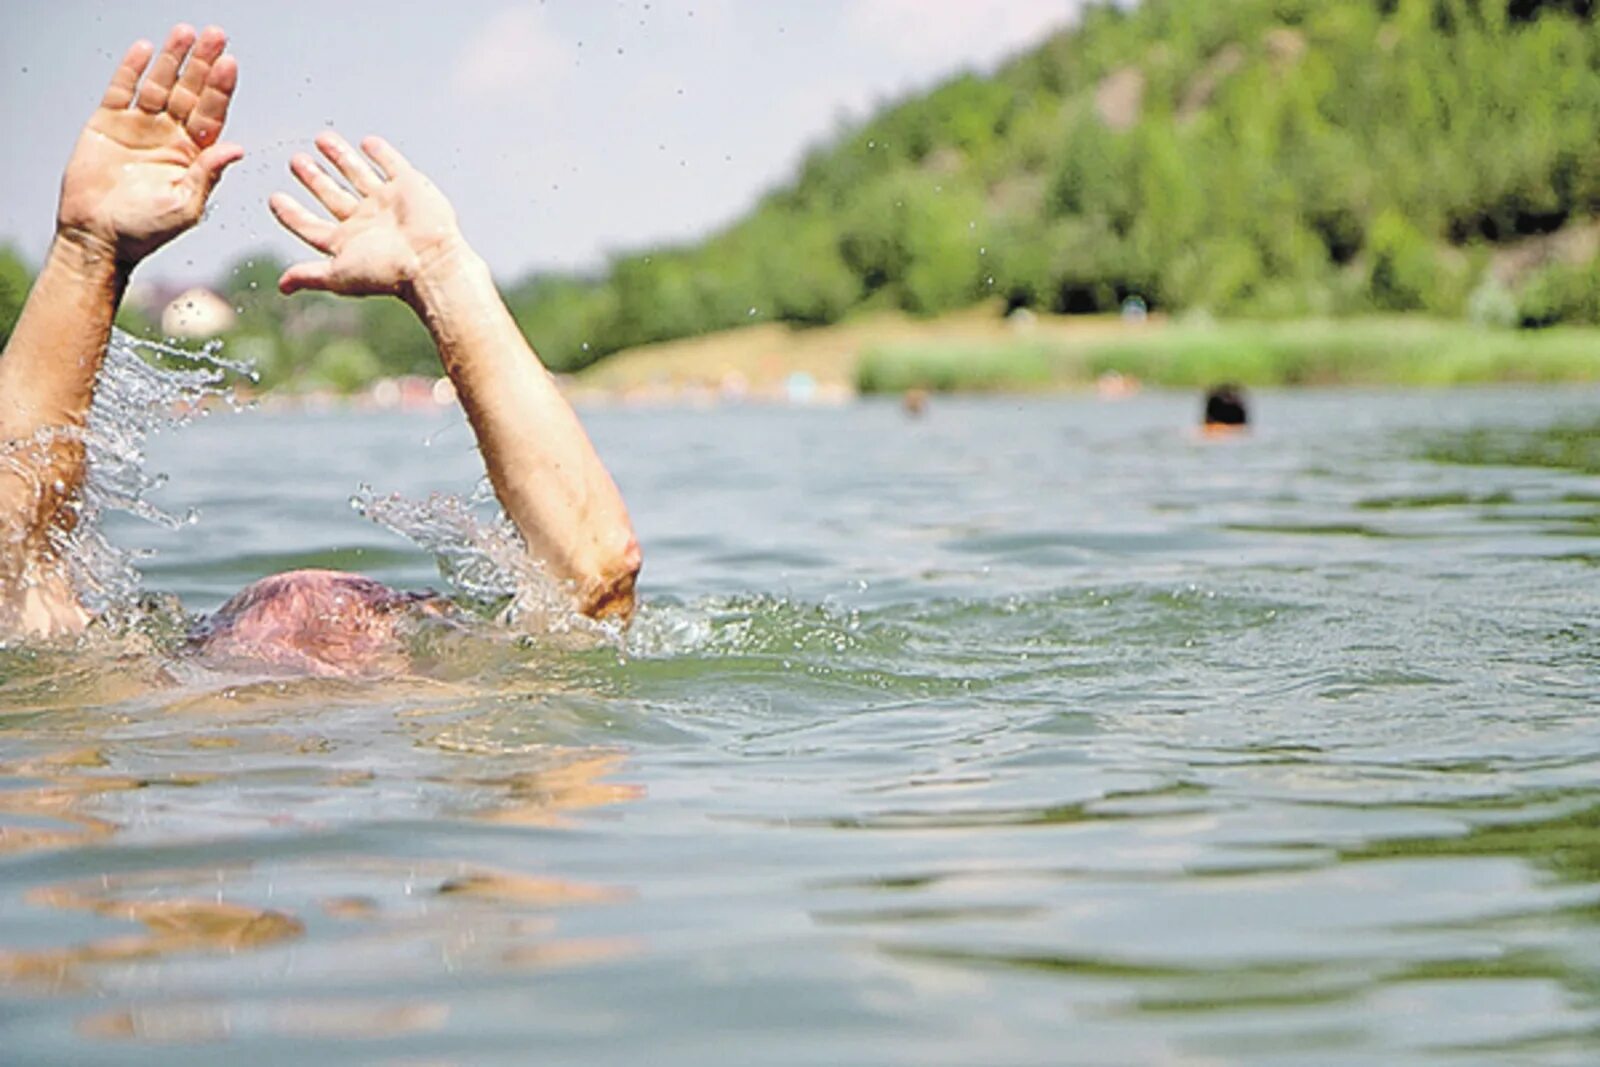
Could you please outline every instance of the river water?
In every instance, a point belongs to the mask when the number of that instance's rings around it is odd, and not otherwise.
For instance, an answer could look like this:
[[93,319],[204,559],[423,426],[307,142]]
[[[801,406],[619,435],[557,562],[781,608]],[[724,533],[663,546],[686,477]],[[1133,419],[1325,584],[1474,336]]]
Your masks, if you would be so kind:
[[[0,665],[0,1060],[8,1064],[330,1063],[841,1064],[1592,1064],[1600,1051],[1600,437],[1590,428],[1600,393],[1525,389],[1413,393],[1303,392],[1257,396],[1258,430],[1239,441],[1199,441],[1195,397],[937,400],[919,421],[882,402],[835,409],[599,410],[584,413],[631,506],[646,556],[643,613],[622,648],[488,642],[439,650],[433,676],[380,685],[320,681],[149,687],[149,656],[90,669],[91,654],[10,653]],[[205,611],[257,576],[300,565],[353,568],[402,587],[439,584],[431,558],[351,510],[353,492],[469,491],[480,470],[465,428],[446,414],[220,414],[151,441],[151,465],[172,475],[158,502],[201,521],[172,531],[112,516],[112,541],[153,550],[143,584]]]

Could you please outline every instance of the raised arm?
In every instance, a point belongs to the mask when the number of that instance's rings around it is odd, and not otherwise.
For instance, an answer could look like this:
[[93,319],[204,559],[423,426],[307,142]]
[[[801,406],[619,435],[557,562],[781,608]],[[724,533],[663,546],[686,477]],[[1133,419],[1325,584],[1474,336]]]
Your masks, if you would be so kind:
[[362,142],[365,158],[335,133],[323,133],[316,144],[350,186],[341,185],[310,156],[302,153],[291,160],[291,171],[332,216],[332,221],[311,213],[286,194],[274,194],[269,205],[281,224],[329,258],[292,265],[279,280],[283,293],[314,289],[350,295],[391,294],[407,301],[428,328],[474,429],[495,493],[534,556],[557,578],[571,583],[578,609],[591,617],[632,617],[640,553],[623,500],[578,420],[509,314],[483,261],[467,246],[444,195],[384,140],[371,137]]
[[54,240],[0,361],[0,637],[76,632],[88,621],[59,556],[62,539],[73,529],[84,472],[83,429],[118,303],[135,264],[199,220],[210,193],[225,167],[243,156],[242,148],[219,140],[237,77],[237,63],[224,54],[226,36],[215,26],[198,35],[189,25],[174,26],[158,55],[149,41],[136,42],[127,52],[77,142],[64,174]]

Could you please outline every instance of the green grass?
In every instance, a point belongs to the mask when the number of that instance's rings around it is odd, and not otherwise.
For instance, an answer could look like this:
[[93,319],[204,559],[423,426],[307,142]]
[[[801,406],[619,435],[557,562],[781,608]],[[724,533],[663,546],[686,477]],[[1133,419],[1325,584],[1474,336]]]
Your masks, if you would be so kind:
[[942,391],[1031,391],[1088,384],[1104,373],[1118,372],[1154,386],[1193,388],[1228,380],[1249,386],[1338,385],[1432,386],[1500,382],[1600,381],[1600,328],[1566,328],[1532,331],[1503,330],[1417,317],[1394,317],[1262,323],[1180,324],[1132,330],[1120,335],[1045,343],[1029,340],[983,345],[892,345],[864,350],[857,369],[857,386],[864,392],[889,392],[918,387]]
[[899,344],[870,347],[863,352],[857,367],[857,388],[862,392],[894,392],[916,387],[946,392],[1039,390],[1062,382],[1063,352],[1038,343],[938,343],[917,345]]

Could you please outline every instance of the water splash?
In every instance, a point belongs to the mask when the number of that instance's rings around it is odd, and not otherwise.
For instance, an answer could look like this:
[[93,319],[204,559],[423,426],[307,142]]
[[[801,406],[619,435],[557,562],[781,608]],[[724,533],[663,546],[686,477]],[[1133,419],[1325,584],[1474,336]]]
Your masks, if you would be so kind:
[[202,415],[214,401],[239,408],[230,380],[235,377],[257,378],[250,364],[223,358],[219,341],[194,351],[112,330],[85,427],[46,427],[27,440],[0,448],[0,460],[32,482],[41,501],[48,494],[70,494],[69,486],[58,480],[46,486],[40,473],[52,469],[51,457],[64,447],[83,448],[86,474],[81,488],[63,505],[77,513],[71,530],[54,527],[49,532],[51,555],[63,561],[69,583],[87,608],[96,615],[133,615],[141,578],[136,562],[148,554],[117,548],[105,538],[102,527],[106,513],[120,511],[173,530],[195,520],[195,514],[173,515],[150,501],[147,496],[165,482],[165,475],[148,470],[145,443],[151,434],[181,426]]
[[620,628],[590,620],[576,611],[571,590],[548,573],[528,549],[518,530],[500,509],[486,477],[467,498],[436,492],[420,502],[395,494],[379,496],[365,483],[349,501],[356,512],[411,541],[435,557],[442,577],[456,593],[512,629],[526,634],[587,636],[614,643],[620,639]]

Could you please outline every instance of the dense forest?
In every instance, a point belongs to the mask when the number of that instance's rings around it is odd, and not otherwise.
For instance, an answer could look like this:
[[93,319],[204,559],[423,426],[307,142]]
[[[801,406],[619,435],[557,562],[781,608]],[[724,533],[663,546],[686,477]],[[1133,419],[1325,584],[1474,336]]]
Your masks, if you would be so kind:
[[[810,151],[794,177],[725,229],[697,243],[618,255],[595,277],[535,276],[508,287],[508,303],[551,367],[571,371],[628,346],[768,320],[824,325],[865,309],[892,307],[931,315],[984,300],[1065,313],[1109,311],[1135,295],[1153,308],[1259,319],[1408,311],[1523,328],[1600,319],[1600,37],[1593,0],[1146,0],[1136,6],[1092,5],[1075,25],[984,76],[966,74],[888,108]],[[236,335],[273,380],[319,379],[333,386],[434,365],[427,340],[393,301],[340,312],[306,303],[291,313],[271,292],[277,264],[257,258],[230,270],[216,287],[243,309]],[[14,271],[0,258],[0,330],[16,302]]]

